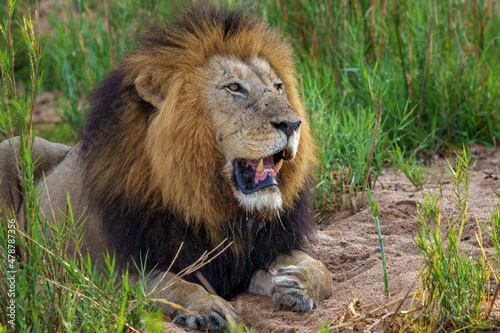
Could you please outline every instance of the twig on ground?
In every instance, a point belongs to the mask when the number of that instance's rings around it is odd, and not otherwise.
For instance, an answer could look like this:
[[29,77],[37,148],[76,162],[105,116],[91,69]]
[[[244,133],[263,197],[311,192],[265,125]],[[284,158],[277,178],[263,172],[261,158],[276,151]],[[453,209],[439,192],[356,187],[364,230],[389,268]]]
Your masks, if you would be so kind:
[[[375,319],[371,317],[377,314],[377,312],[384,310],[400,302],[402,303],[406,300],[415,296],[415,294],[408,294],[403,297],[397,299],[374,309],[363,315],[359,315],[351,317],[349,321],[340,324],[329,328],[330,331],[334,331],[338,329],[348,327],[359,323],[367,319]],[[382,320],[386,319],[389,315],[393,315],[397,314],[399,310],[387,313],[386,313],[381,317],[374,320]],[[360,301],[357,298],[356,301]],[[349,305],[353,302],[351,301]]]

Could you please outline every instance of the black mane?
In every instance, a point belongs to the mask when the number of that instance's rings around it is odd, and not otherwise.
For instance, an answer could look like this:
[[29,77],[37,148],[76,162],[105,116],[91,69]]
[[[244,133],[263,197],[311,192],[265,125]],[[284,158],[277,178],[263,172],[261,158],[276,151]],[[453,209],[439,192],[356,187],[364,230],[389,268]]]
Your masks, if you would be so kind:
[[[309,191],[303,191],[294,209],[279,219],[271,221],[260,220],[242,215],[230,221],[221,221],[219,232],[229,240],[245,247],[243,251],[235,252],[229,248],[207,265],[201,268],[201,272],[220,296],[229,299],[246,290],[253,274],[260,269],[266,269],[278,254],[290,254],[292,250],[303,249],[310,237],[313,229],[311,211],[311,196]],[[117,200],[115,204],[100,206],[101,217],[108,240],[119,255],[122,263],[127,262],[130,257],[137,263],[145,262],[147,270],[153,269],[164,270],[169,268],[182,243],[182,248],[170,271],[176,273],[195,262],[206,251],[211,251],[217,244],[212,243],[205,227],[193,227],[167,210],[151,213],[144,209],[131,209]],[[199,283],[195,275],[186,276],[186,280]]]

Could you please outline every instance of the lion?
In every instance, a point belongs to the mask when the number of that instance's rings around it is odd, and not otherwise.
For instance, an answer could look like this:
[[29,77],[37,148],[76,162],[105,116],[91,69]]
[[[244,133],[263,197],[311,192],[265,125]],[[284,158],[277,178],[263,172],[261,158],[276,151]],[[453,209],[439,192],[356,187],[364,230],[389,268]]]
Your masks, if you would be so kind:
[[[227,318],[239,319],[239,315],[227,300],[243,292],[271,296],[278,309],[305,312],[316,308],[319,301],[330,297],[333,286],[331,277],[324,264],[302,252],[314,233],[310,187],[313,180],[316,148],[304,109],[296,89],[295,66],[291,45],[264,21],[246,12],[211,6],[187,9],[170,25],[152,27],[145,33],[137,49],[128,54],[91,95],[88,114],[80,142],[73,148],[35,138],[32,157],[40,159],[35,181],[42,183],[40,215],[50,221],[58,218],[54,211],[65,211],[67,193],[72,199],[74,216],[86,217],[81,248],[102,268],[106,251],[113,252],[123,268],[133,262],[145,263],[147,271],[153,271],[147,283],[148,292],[227,239],[232,245],[199,271],[216,293],[209,293],[200,283],[196,274],[191,274],[176,282],[158,296],[183,306],[189,313],[164,305],[164,311],[172,317],[173,323],[204,331],[224,330]],[[0,155],[9,157],[0,161],[0,201],[4,207],[22,213],[22,192],[15,172],[11,142],[4,141],[0,146]],[[20,214],[18,219],[22,225],[27,223]]]

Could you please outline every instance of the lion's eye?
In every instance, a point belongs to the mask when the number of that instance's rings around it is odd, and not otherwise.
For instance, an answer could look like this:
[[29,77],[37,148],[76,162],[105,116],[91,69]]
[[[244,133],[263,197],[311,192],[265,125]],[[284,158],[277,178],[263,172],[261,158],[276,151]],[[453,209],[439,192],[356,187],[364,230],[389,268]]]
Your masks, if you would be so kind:
[[232,91],[239,91],[241,87],[239,86],[241,85],[234,83],[236,84],[232,84],[227,87]]
[[274,86],[278,91],[281,95],[283,92],[283,85],[281,83],[278,83],[274,84]]

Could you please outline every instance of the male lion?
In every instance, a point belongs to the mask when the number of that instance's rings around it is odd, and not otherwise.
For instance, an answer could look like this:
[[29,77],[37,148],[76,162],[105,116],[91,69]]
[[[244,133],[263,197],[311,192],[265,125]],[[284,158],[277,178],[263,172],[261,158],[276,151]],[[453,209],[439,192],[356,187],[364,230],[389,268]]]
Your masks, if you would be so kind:
[[[41,214],[50,221],[59,208],[65,211],[67,192],[72,197],[74,216],[87,215],[82,246],[98,265],[103,265],[103,253],[111,249],[124,265],[131,262],[146,262],[146,268],[156,270],[146,284],[151,291],[160,281],[183,242],[182,248],[164,282],[227,238],[233,245],[200,271],[219,296],[208,293],[193,274],[176,283],[159,295],[190,310],[194,315],[165,306],[165,311],[174,318],[174,323],[201,330],[224,330],[226,316],[239,317],[227,300],[244,291],[271,296],[280,310],[309,311],[331,294],[332,280],[325,266],[301,251],[312,234],[310,186],[315,164],[315,148],[305,112],[296,90],[294,62],[290,45],[281,39],[279,33],[264,22],[246,13],[213,7],[189,9],[171,25],[151,28],[141,41],[138,49],[128,55],[91,96],[91,106],[80,143],[71,148],[36,138],[33,148],[33,158],[40,158],[36,181],[42,182]],[[22,203],[10,145],[6,140],[0,147],[0,171],[3,179],[0,189],[0,201],[4,207],[22,213]],[[22,226],[25,222],[23,216],[18,216]]]

